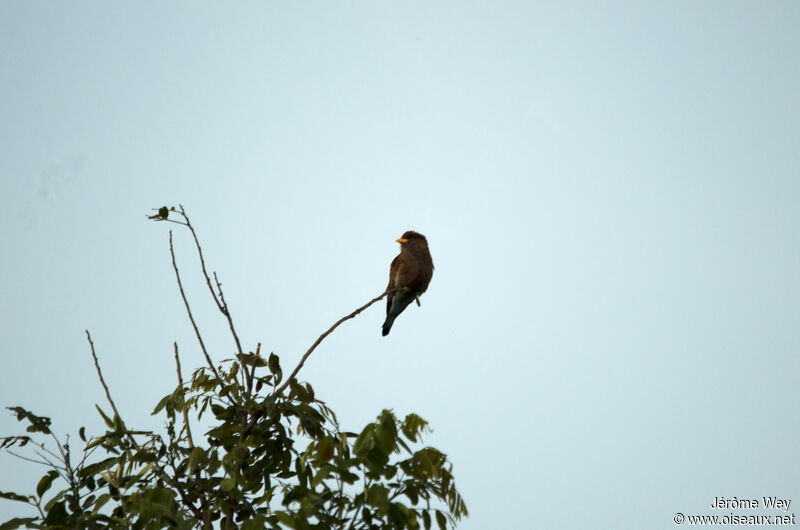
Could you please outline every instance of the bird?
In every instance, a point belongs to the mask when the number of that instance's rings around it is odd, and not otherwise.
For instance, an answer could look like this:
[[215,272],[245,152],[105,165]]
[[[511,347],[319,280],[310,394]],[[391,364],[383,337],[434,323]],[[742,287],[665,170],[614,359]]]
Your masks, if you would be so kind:
[[419,296],[426,291],[431,280],[434,268],[427,241],[424,235],[417,232],[409,230],[396,240],[401,245],[400,254],[394,258],[390,266],[390,278],[386,291],[390,291],[387,297],[386,318],[382,328],[382,336],[388,335],[395,319],[415,299],[419,305]]

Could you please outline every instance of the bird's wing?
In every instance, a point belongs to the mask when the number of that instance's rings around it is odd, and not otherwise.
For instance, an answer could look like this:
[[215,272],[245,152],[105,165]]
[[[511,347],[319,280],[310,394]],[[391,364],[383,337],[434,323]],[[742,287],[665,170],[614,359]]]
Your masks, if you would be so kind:
[[402,253],[399,257],[398,263],[393,275],[394,287],[409,287],[413,285],[416,280],[419,271],[419,267],[414,257],[406,253]]
[[388,285],[387,290],[393,289],[396,285],[396,278],[401,261],[401,255],[397,255],[392,261],[390,267],[390,276]]
[[[395,284],[397,272],[400,267],[401,259],[401,255],[397,255],[392,261],[390,267],[390,275],[389,282],[386,289],[388,291],[395,288],[396,284]],[[386,312],[388,316],[392,303],[393,294],[389,293],[387,296]]]

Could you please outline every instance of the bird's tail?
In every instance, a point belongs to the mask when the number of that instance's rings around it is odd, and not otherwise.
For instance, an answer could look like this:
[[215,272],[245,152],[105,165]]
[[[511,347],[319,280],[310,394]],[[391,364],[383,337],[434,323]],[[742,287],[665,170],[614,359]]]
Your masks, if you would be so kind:
[[409,291],[401,291],[394,293],[391,302],[387,307],[387,316],[382,328],[382,335],[384,336],[388,335],[395,319],[410,303],[416,299],[416,295]]
[[389,333],[393,323],[395,319],[395,316],[387,316],[382,328],[382,336],[387,336]]

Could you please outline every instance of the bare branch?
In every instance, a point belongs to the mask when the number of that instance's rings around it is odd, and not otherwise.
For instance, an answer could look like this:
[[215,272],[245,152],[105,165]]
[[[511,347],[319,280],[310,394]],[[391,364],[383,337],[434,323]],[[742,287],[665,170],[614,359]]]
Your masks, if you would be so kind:
[[67,468],[64,466],[58,466],[47,458],[44,454],[38,451],[34,451],[34,453],[45,461],[49,467],[50,467],[57,470],[62,470],[62,469],[66,471]]
[[[200,510],[189,500],[185,491],[178,481],[168,474],[158,462],[152,462],[155,468],[163,480],[177,491],[184,505],[188,507],[198,519],[202,516]],[[108,400],[112,407],[116,416],[120,418],[121,423],[122,419],[110,395],[109,390],[103,377],[95,350],[94,345],[88,330],[86,330],[87,337],[91,348],[91,352],[99,378],[104,389]],[[131,432],[126,429],[124,433],[135,449],[140,450],[141,448]],[[173,264],[174,262],[174,253],[173,255]],[[182,288],[181,293],[183,294]]]
[[[184,218],[185,222],[174,221],[185,226],[190,230],[196,246],[201,265],[201,269],[208,288],[216,305],[221,313],[226,317],[230,330],[236,346],[236,350],[239,356],[243,356],[243,351],[240,340],[234,326],[233,320],[231,315],[221,287],[221,283],[218,279],[216,272],[213,273],[217,289],[216,293],[206,267],[203,252],[197,234],[191,222],[182,205],[179,203],[179,208],[176,212]],[[173,254],[173,266],[174,264],[174,252]],[[172,250],[172,241],[170,241]]]
[[47,466],[52,466],[52,463],[46,460],[36,460],[22,455],[10,450],[11,449],[6,449],[7,452],[20,459],[31,462]]
[[256,369],[256,363],[255,359],[257,359],[260,354],[261,344],[262,343],[258,343],[255,353],[255,357],[250,371],[248,374],[246,365],[243,367],[245,372],[247,375],[247,390],[248,394],[251,394],[253,385],[255,371]]
[[[217,289],[217,295],[221,303],[221,307],[218,303],[220,310],[227,319],[230,331],[234,340],[240,360],[244,353],[237,333],[226,301],[224,295],[221,285],[216,272],[213,272],[214,278]],[[194,235],[194,229],[189,225],[190,231],[191,229]],[[199,242],[198,244],[198,252],[200,252]],[[197,241],[196,235],[195,240]]]
[[187,226],[187,223],[184,222],[171,219],[154,219],[154,221],[161,222],[168,222],[178,224],[183,226]]
[[[341,324],[346,321],[353,318],[363,311],[389,294],[400,289],[388,290],[340,319],[327,330],[321,334],[303,356],[298,364],[290,375],[283,384],[266,397],[263,401],[265,403],[279,396],[296,376],[304,364],[307,359],[320,343]],[[253,428],[264,412],[259,411],[254,413],[250,421],[244,427],[242,433],[243,440]]]
[[187,226],[191,232],[195,242],[201,264],[201,268],[210,292],[219,310],[226,317],[231,332],[235,342],[238,354],[243,355],[242,347],[231,316],[219,281],[216,272],[213,273],[218,292],[216,294],[212,286],[211,280],[206,268],[203,254],[199,239],[182,205],[179,204],[180,209],[179,213],[184,217]]
[[31,499],[33,499],[33,502],[39,513],[43,521],[44,520],[46,519],[46,516],[42,509],[41,505],[38,499],[37,500],[34,496],[30,496]]
[[222,381],[222,380],[214,365],[214,364],[209,355],[197,325],[193,317],[190,306],[186,297],[182,284],[179,271],[176,263],[173,244],[172,231],[170,230],[169,235],[170,251],[172,258],[172,262],[180,292],[183,300],[190,320],[195,332],[202,351],[206,359],[207,363],[217,379],[217,380]]
[[328,330],[321,334],[303,356],[297,366],[283,384],[270,395],[270,397],[278,395],[286,388],[295,377],[302,367],[307,359],[320,343],[341,324],[347,320],[351,319],[375,303],[387,296],[391,291],[388,290],[352,312],[348,315],[340,319],[329,328]]
[[[102,374],[102,373],[95,350],[93,341],[88,330],[85,330],[89,344],[90,344],[91,352],[98,375],[105,392],[108,401],[113,409],[115,416],[119,418],[122,423],[122,418],[110,394],[110,392]],[[138,445],[131,435],[130,439],[138,450]]]
[[[187,409],[184,402],[183,410],[183,414],[184,424],[186,430],[188,441],[190,447],[194,448],[193,440],[189,422]],[[177,375],[180,387],[183,388],[184,383],[182,377],[180,360],[179,359],[177,342],[174,342],[174,352],[176,364]]]
[[224,303],[219,300],[214,292],[209,274],[207,272],[201,247],[195,231],[182,205],[179,204],[180,210],[177,212],[186,220],[185,225],[190,229],[196,245],[201,264],[201,268],[208,287],[220,311],[225,312]]

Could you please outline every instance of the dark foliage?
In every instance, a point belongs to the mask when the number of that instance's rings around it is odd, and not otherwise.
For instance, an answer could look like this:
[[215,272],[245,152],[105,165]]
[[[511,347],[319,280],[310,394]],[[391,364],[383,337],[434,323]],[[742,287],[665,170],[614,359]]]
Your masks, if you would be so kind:
[[[196,370],[185,384],[181,375],[177,344],[175,350],[179,385],[159,401],[152,413],[165,416],[165,432],[159,433],[130,429],[119,415],[97,363],[96,367],[113,412],[96,407],[108,429],[102,434],[88,438],[83,427],[79,432],[82,446],[77,459],[68,440],[60,441],[51,431],[49,418],[38,416],[20,407],[9,408],[26,427],[27,434],[0,438],[0,449],[47,466],[32,495],[0,491],[0,498],[32,505],[34,516],[1,522],[0,530],[23,527],[76,529],[123,528],[142,529],[239,528],[247,530],[266,528],[321,529],[425,528],[453,526],[468,511],[455,485],[447,456],[433,447],[419,447],[428,422],[413,413],[401,418],[385,409],[358,433],[341,431],[334,411],[316,397],[312,385],[296,380],[298,369],[320,341],[342,322],[383,297],[378,298],[337,323],[316,341],[289,378],[284,379],[278,356],[242,351],[219,281],[214,292],[196,235],[182,208],[168,211],[181,217],[181,221],[170,220],[164,207],[152,219],[186,225],[193,235],[212,297],[228,321],[239,351],[233,358],[214,364],[200,342],[209,364]],[[212,422],[212,427],[197,443],[191,434],[190,417]],[[12,451],[33,448],[30,458]],[[93,357],[98,363],[93,344],[87,331]]]

